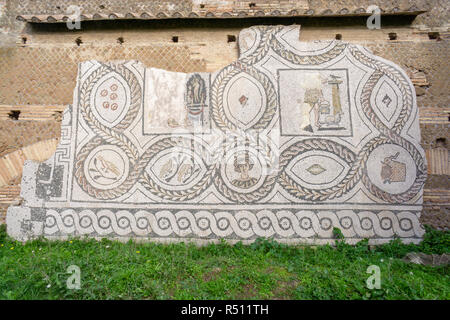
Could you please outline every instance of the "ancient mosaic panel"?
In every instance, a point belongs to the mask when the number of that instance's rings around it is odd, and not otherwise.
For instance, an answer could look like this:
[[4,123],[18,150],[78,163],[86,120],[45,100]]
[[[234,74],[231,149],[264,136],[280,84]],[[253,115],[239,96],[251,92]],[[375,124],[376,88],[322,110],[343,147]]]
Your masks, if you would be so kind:
[[146,67],[138,61],[118,61],[106,63],[91,60],[80,64],[73,105],[64,112],[61,142],[54,156],[44,163],[26,162],[21,191],[25,200],[22,206],[9,208],[7,217],[8,231],[15,238],[24,240],[37,236],[56,238],[75,236],[148,239],[158,241],[211,241],[223,238],[232,241],[252,241],[258,237],[266,237],[289,243],[325,243],[333,241],[333,228],[339,228],[350,243],[368,237],[371,243],[381,243],[397,237],[410,242],[419,242],[424,231],[419,223],[426,170],[426,163],[420,141],[417,105],[413,87],[405,72],[391,62],[375,56],[363,47],[339,41],[298,42],[300,26],[260,26],[243,30],[239,36],[240,59],[215,73],[177,73]]

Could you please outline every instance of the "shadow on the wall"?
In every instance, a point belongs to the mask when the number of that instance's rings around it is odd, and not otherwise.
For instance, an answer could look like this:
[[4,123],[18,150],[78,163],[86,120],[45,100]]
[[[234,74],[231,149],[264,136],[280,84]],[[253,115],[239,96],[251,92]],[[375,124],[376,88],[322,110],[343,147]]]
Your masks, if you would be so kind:
[[[365,27],[368,16],[340,17],[327,16],[325,17],[269,17],[214,19],[201,18],[193,19],[186,18],[180,19],[131,20],[112,20],[82,21],[82,31],[103,31],[148,30],[184,28],[189,29],[234,29],[238,28],[241,29],[256,25],[275,25],[280,24],[284,25],[299,24],[304,28],[323,27],[337,28],[342,27]],[[39,33],[68,32],[74,32],[68,29],[65,23],[28,23],[24,32],[39,34]],[[382,15],[381,20],[381,27],[403,27],[411,25],[417,15]]]

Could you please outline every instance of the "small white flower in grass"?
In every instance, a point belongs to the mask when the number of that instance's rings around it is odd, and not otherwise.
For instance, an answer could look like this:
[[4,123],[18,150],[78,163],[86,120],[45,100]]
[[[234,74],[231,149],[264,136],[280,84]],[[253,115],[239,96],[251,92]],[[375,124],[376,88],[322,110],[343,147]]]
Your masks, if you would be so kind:
[[106,247],[107,249],[111,247],[109,246],[108,244]]
[[408,273],[411,275],[413,275],[413,272]]
[[48,283],[47,288],[50,288],[51,286],[51,284],[49,284]]
[[380,262],[384,262],[384,259],[380,259]]

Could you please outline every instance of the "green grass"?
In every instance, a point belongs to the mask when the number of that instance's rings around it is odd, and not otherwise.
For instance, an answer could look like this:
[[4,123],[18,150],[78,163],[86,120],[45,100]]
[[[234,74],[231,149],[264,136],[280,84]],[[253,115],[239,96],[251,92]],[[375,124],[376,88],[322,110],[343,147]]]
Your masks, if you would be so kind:
[[[419,245],[405,245],[397,241],[371,249],[365,240],[354,246],[347,245],[338,241],[336,246],[305,247],[281,245],[272,241],[260,240],[249,246],[240,244],[230,245],[224,242],[201,247],[183,243],[165,245],[152,243],[139,244],[134,242],[122,243],[104,240],[100,242],[93,240],[52,241],[38,240],[23,244],[7,237],[4,230],[0,231],[0,299],[450,299],[450,278],[449,267],[430,267],[405,263],[400,259],[408,252],[444,253],[450,251],[450,232],[439,232],[428,229],[424,241]],[[78,265],[81,270],[81,290],[70,290],[66,288],[66,281],[69,276],[66,272],[69,265]],[[381,289],[368,290],[365,282],[369,276],[366,272],[369,265],[378,265],[381,270]]]

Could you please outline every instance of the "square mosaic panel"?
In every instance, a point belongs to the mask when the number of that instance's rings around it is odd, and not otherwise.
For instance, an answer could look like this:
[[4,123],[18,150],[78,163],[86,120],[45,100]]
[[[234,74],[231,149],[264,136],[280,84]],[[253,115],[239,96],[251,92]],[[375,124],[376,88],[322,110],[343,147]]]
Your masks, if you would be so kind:
[[406,73],[393,63],[375,56],[363,47],[339,41],[298,42],[300,26],[258,26],[242,30],[239,37],[240,59],[215,73],[177,73],[146,67],[138,61],[84,62],[80,64],[73,104],[64,111],[61,141],[53,157],[44,163],[26,162],[22,184],[23,206],[9,208],[7,216],[8,233],[20,241],[42,236],[52,239],[81,236],[162,241],[195,241],[199,243],[220,240],[252,242],[258,237],[273,238],[279,242],[316,244],[333,242],[333,228],[339,228],[350,243],[369,237],[371,243],[382,243],[397,237],[406,242],[419,242],[424,232],[419,222],[427,163],[420,142],[420,133],[414,88]]

